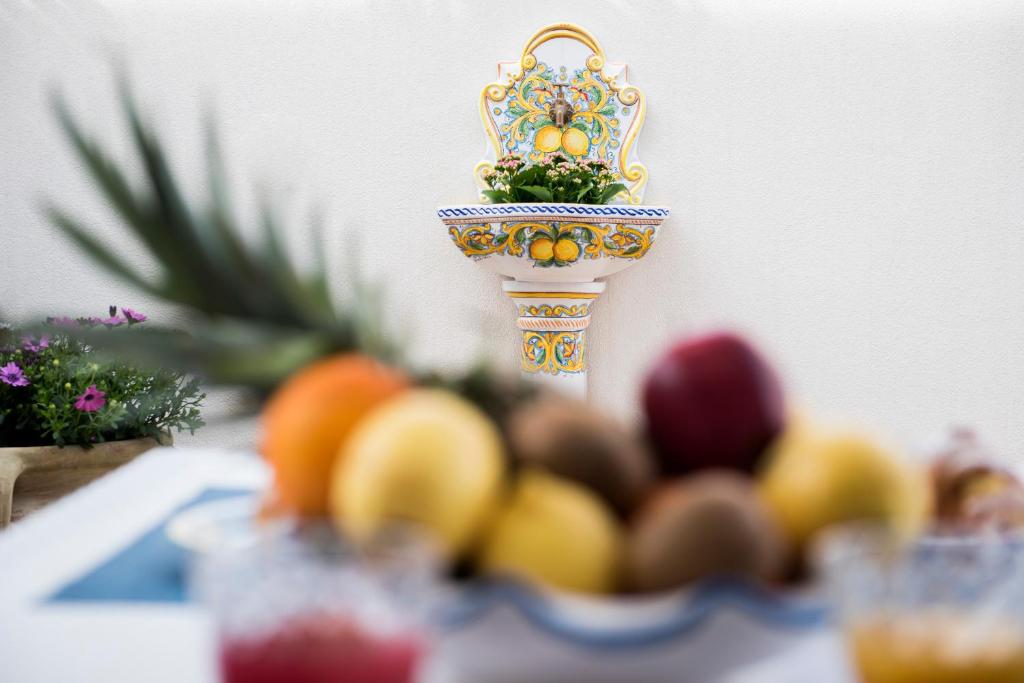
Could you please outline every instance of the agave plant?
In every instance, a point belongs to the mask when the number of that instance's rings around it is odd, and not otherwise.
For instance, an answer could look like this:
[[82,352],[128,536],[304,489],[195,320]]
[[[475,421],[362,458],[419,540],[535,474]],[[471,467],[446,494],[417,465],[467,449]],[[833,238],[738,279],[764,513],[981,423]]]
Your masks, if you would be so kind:
[[[243,238],[230,203],[214,125],[207,125],[207,182],[210,195],[205,207],[191,207],[178,185],[159,139],[151,127],[144,122],[126,85],[121,85],[122,100],[134,148],[145,174],[142,183],[134,183],[99,143],[85,134],[60,98],[55,101],[57,116],[80,160],[108,202],[161,268],[156,278],[145,277],[100,240],[80,221],[55,205],[47,208],[53,223],[99,265],[151,297],[181,306],[188,316],[187,332],[152,327],[126,335],[117,332],[87,339],[116,354],[201,375],[208,383],[250,388],[262,396],[297,369],[327,354],[355,350],[401,365],[400,349],[386,337],[377,314],[379,291],[356,282],[344,308],[335,305],[326,276],[327,268],[322,249],[312,249],[317,257],[312,272],[302,273],[294,266],[284,248],[273,212],[265,205],[260,213],[262,239],[252,245]],[[445,386],[466,396],[495,417],[532,393],[528,385],[498,377],[484,364],[459,377],[442,378],[431,373],[420,374],[420,382]],[[314,241],[323,233],[318,221],[311,227]]]
[[[155,328],[130,335],[106,334],[102,344],[111,351],[201,374],[210,382],[268,390],[300,366],[329,353],[357,349],[393,361],[397,350],[386,342],[374,313],[374,292],[357,284],[348,309],[336,308],[330,292],[322,249],[312,250],[317,257],[311,273],[298,272],[286,253],[273,212],[265,205],[260,213],[262,238],[254,245],[244,240],[233,213],[214,127],[207,126],[207,185],[210,195],[205,207],[192,207],[179,187],[159,138],[141,117],[127,86],[122,86],[122,99],[133,145],[144,170],[144,183],[131,183],[127,172],[79,127],[61,98],[54,101],[58,119],[86,170],[125,225],[153,257],[161,272],[149,279],[118,255],[120,251],[103,244],[81,221],[55,205],[47,207],[51,221],[97,263],[141,292],[184,308],[190,316],[188,333]],[[323,228],[317,220],[311,229],[316,240]]]

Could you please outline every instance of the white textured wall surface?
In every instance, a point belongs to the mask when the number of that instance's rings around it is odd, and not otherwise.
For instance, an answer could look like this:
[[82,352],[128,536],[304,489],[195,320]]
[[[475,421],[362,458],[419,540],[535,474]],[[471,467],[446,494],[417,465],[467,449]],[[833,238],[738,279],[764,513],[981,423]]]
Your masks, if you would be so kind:
[[[0,310],[15,318],[44,313],[96,313],[115,302],[170,316],[95,268],[50,228],[37,210],[44,196],[92,217],[114,245],[142,264],[145,259],[96,198],[58,133],[47,105],[47,91],[57,85],[90,128],[125,151],[124,127],[115,105],[112,63],[123,59],[146,108],[173,147],[173,160],[196,194],[203,194],[200,117],[207,102],[217,110],[240,205],[251,208],[257,186],[287,209],[296,250],[309,243],[303,218],[316,206],[329,217],[323,248],[336,266],[339,293],[346,287],[345,254],[357,246],[364,272],[388,285],[388,317],[415,340],[417,359],[455,368],[482,353],[514,366],[512,313],[495,277],[478,270],[454,248],[434,215],[435,206],[473,200],[471,171],[484,146],[476,99],[501,58],[516,58],[525,40],[543,24],[572,20],[595,33],[611,60],[629,62],[631,80],[646,91],[651,109],[638,149],[652,176],[646,202],[673,206],[674,215],[647,261],[613,278],[592,320],[592,400],[634,418],[638,383],[653,356],[675,335],[723,325],[750,333],[779,364],[796,402],[824,414],[869,424],[911,440],[958,421],[974,425],[1014,458],[1024,454],[1024,4],[1017,2],[785,0],[707,0],[703,2],[452,2],[300,2],[180,0],[0,0]],[[251,424],[207,430],[196,441],[243,444],[253,437]]]

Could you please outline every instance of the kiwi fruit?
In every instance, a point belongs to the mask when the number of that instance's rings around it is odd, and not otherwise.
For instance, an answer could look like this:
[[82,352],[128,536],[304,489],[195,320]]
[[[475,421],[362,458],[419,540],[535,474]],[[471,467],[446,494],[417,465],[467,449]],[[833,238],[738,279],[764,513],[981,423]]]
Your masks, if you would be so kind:
[[788,553],[784,536],[759,498],[752,480],[742,474],[723,470],[708,470],[665,484],[656,491],[634,520],[628,542],[626,561],[626,584],[634,592],[648,592],[672,589],[707,577],[727,575],[769,582],[779,579],[786,570]]
[[506,434],[513,461],[522,466],[537,467],[584,485],[599,495],[620,515],[628,515],[649,490],[654,478],[653,460],[643,443],[619,422],[583,402],[554,395],[546,395],[524,405],[510,416]]

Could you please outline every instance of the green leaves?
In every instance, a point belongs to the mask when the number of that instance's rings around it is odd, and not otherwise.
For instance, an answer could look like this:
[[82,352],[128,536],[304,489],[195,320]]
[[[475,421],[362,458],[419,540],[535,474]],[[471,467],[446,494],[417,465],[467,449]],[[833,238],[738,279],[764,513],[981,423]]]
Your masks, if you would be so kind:
[[[157,265],[157,275],[148,278],[120,255],[120,250],[98,239],[84,221],[52,203],[46,209],[53,224],[97,264],[142,293],[183,307],[189,314],[188,335],[153,328],[130,340],[116,329],[95,342],[132,357],[193,371],[217,382],[253,388],[262,394],[300,366],[326,353],[359,349],[391,360],[397,355],[394,347],[366,329],[379,327],[375,312],[348,310],[336,308],[328,283],[326,261],[319,240],[323,227],[317,220],[312,224],[314,263],[311,273],[297,271],[280,236],[284,231],[269,203],[261,206],[259,241],[247,243],[232,209],[215,126],[207,119],[206,146],[208,201],[197,207],[182,192],[159,137],[141,116],[125,83],[121,83],[122,102],[130,140],[142,174],[141,182],[129,182],[129,173],[78,125],[65,103],[57,97],[54,102],[57,117],[83,167],[120,218],[126,231],[145,248]],[[373,338],[373,349],[364,347]]]
[[[152,365],[149,370],[100,353],[77,337],[53,326],[42,326],[48,345],[33,348],[24,344],[0,350],[0,366],[13,362],[23,370],[28,383],[22,387],[0,383],[0,446],[31,445],[81,445],[86,447],[106,441],[161,436],[171,429],[193,431],[203,425],[200,408],[205,395],[200,389],[198,380],[163,366]],[[102,394],[101,404],[80,407],[76,404],[86,392],[94,390]],[[115,331],[101,327],[88,329],[87,333],[100,338]],[[143,331],[138,325],[129,325],[125,339]]]
[[[616,178],[607,161],[587,158],[577,161],[557,151],[539,163],[527,165],[518,155],[508,155],[499,160],[494,171],[484,176],[489,188],[480,193],[492,203],[560,202],[590,204],[607,204],[627,188],[624,184],[611,182]],[[573,127],[583,126],[580,130],[587,130],[583,124],[574,124]]]
[[535,198],[535,201],[549,202],[554,201],[554,197],[552,191],[545,187],[533,185],[528,185],[517,188]]
[[483,190],[482,193],[485,197],[491,200],[491,203],[512,203],[514,200],[509,192],[502,190]]
[[609,185],[602,189],[599,195],[598,194],[599,201],[595,203],[604,204],[610,202],[618,193],[626,191],[627,189],[625,185],[621,183],[615,183]]
[[[174,373],[196,373],[209,383],[247,388],[254,399],[243,406],[250,411],[283,380],[303,366],[330,354],[354,351],[370,355],[398,365],[399,350],[380,325],[380,290],[362,285],[357,273],[351,276],[356,283],[338,306],[328,284],[326,254],[321,240],[323,224],[312,220],[313,268],[306,273],[296,268],[281,237],[286,231],[268,202],[259,208],[258,240],[247,241],[232,208],[215,126],[206,120],[207,201],[201,204],[190,200],[181,190],[160,138],[140,115],[126,85],[122,84],[122,100],[132,149],[143,172],[136,179],[80,127],[62,100],[55,99],[56,114],[76,154],[108,203],[115,209],[127,234],[143,246],[156,265],[156,275],[146,275],[122,257],[120,249],[97,238],[85,221],[52,203],[46,208],[54,226],[100,266],[138,291],[180,307],[185,315],[184,330],[164,328],[76,330],[71,343],[89,345],[118,364],[127,359]],[[451,380],[433,377],[429,380],[465,394],[500,418],[525,395],[517,379],[506,387],[479,369]],[[162,424],[193,428],[200,423],[196,405],[189,403],[198,385],[183,379],[172,402],[164,404]],[[15,389],[0,382],[0,436],[16,422],[4,392]],[[494,202],[520,201],[530,194],[492,185],[485,195]],[[523,184],[545,189],[542,171],[531,171]],[[138,400],[136,414],[157,415],[162,407]],[[72,425],[52,423],[54,438],[64,439]],[[54,400],[55,412],[67,406]],[[524,236],[519,232],[514,239],[521,245]]]
[[593,181],[587,181],[581,188],[577,194],[576,202],[581,202],[588,194],[592,190],[594,186]]

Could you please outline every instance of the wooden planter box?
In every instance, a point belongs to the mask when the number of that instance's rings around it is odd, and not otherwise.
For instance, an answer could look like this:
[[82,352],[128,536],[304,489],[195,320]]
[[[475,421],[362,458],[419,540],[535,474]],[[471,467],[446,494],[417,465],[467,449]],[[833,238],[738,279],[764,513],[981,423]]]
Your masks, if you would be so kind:
[[59,447],[52,446],[0,448],[0,529],[55,500],[83,486],[150,449],[162,445],[170,445],[172,438],[168,435],[159,439],[148,438],[102,443],[88,449],[76,446]]

